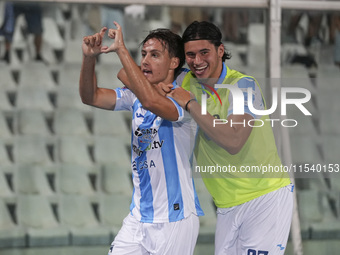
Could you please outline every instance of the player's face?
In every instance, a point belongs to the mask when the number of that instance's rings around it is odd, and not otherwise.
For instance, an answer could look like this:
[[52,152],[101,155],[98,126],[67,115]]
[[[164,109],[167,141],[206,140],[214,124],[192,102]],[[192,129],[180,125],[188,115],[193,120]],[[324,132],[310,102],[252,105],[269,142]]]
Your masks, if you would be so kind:
[[190,69],[195,75],[196,77],[201,79],[214,78],[219,78],[222,70],[222,57],[224,53],[224,48],[221,44],[217,49],[212,43],[207,40],[197,40],[195,41],[190,41],[185,43],[184,45],[186,61]]
[[155,85],[161,82],[172,82],[173,76],[168,72],[174,67],[173,62],[174,58],[170,58],[168,51],[158,39],[153,39],[148,40],[144,45],[141,52],[142,56],[141,65],[141,69],[144,74],[150,83]]

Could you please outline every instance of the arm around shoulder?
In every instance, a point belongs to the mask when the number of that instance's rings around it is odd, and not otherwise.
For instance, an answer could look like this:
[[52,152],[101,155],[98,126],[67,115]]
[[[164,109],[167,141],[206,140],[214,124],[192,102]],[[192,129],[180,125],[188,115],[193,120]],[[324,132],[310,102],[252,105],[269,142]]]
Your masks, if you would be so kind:
[[216,144],[223,148],[229,153],[233,155],[239,153],[248,139],[252,130],[250,126],[244,125],[250,120],[254,118],[249,114],[239,115],[230,115],[226,121],[216,121],[216,118],[208,113],[206,115],[202,115],[201,110],[201,105],[195,101],[191,101],[188,106],[188,110],[192,116],[199,126],[209,138],[213,140]]

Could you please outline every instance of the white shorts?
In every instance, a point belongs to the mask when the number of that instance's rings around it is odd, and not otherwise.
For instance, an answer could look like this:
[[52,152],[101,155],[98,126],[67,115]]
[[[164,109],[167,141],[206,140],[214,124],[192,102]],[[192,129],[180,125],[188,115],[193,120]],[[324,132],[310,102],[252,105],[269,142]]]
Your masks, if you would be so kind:
[[217,208],[217,220],[215,236],[215,255],[283,255],[285,251],[291,223],[293,208],[293,185],[289,185],[269,193],[243,204],[229,208]]
[[194,214],[180,221],[167,223],[143,223],[138,221],[130,214],[123,220],[123,225],[111,245],[108,255],[168,255],[178,254],[185,255],[191,255],[193,254],[197,239],[199,230],[199,218]]

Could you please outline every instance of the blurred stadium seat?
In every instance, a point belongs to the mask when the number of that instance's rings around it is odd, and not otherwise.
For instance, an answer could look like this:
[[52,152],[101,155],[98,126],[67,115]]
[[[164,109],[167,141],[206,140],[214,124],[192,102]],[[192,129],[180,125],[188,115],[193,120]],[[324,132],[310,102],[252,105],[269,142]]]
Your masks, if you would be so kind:
[[42,166],[36,165],[29,165],[18,165],[16,172],[15,180],[16,194],[20,194],[42,195],[47,197],[51,196],[55,194],[48,180],[47,174]]
[[45,115],[42,110],[34,109],[31,110],[27,109],[21,109],[19,110],[18,111],[18,133],[22,135],[34,135],[47,136],[45,137],[53,135],[52,134],[51,130],[49,130],[47,122]]
[[82,111],[75,108],[71,108],[62,107],[58,108],[54,111],[54,130],[57,135],[65,136],[66,135],[73,135],[81,137],[90,137],[90,134],[91,135],[86,122],[85,117]]
[[55,149],[55,145],[53,141],[51,141],[41,136],[28,135],[30,136],[20,136],[16,137],[14,145],[14,155],[15,163],[22,165],[36,165],[40,166],[44,168],[46,172],[54,172],[56,167],[54,159],[50,152],[49,147],[50,146]]
[[56,246],[69,245],[69,234],[67,229],[61,225],[60,225],[55,216],[52,207],[52,205],[44,195],[20,195],[18,198],[18,214],[17,212],[19,225],[22,226],[27,230],[28,240],[28,246],[32,247],[39,246]]
[[112,233],[112,239],[118,232],[122,224],[124,219],[129,213],[129,209],[131,201],[131,196],[121,195],[104,194],[100,197],[99,204],[99,213],[102,225],[109,229]]
[[26,233],[24,229],[25,228],[20,227],[14,223],[9,211],[4,201],[0,200],[0,249],[3,248],[8,248],[25,247],[26,245]]
[[129,138],[131,134],[131,132],[127,124],[125,123],[127,122],[124,116],[125,116],[123,112],[115,112],[106,110],[98,109],[94,109],[93,120],[93,124],[94,134],[97,136],[112,136]]
[[59,192],[66,194],[70,194],[92,196],[97,195],[95,190],[91,183],[90,176],[89,177],[90,172],[85,168],[81,166],[68,164],[61,164],[59,169],[58,176],[58,188]]
[[130,175],[130,171],[128,171],[132,168],[128,168],[124,167],[124,164],[120,164],[119,162],[115,163],[105,163],[102,165],[101,180],[100,186],[101,186],[104,193],[108,194],[112,194],[112,196],[120,196],[121,194],[126,195],[130,195],[131,196],[133,190],[132,183],[132,179]]
[[110,242],[110,231],[106,228],[101,226],[87,197],[80,195],[65,195],[60,196],[60,215],[61,223],[70,230],[71,234],[72,245],[80,246],[85,245],[108,245]]
[[18,87],[16,102],[16,109],[31,109],[40,110],[44,112],[45,113],[52,113],[54,109],[54,107],[49,97],[49,96],[48,92],[43,89],[33,89],[28,87],[22,86],[21,85],[19,89]]

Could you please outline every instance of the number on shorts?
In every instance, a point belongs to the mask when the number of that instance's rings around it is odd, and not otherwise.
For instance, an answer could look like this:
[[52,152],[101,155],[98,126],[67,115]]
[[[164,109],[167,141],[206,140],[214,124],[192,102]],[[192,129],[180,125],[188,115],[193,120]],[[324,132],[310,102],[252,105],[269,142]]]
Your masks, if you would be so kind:
[[248,249],[248,251],[247,255],[268,255],[269,252],[267,251],[260,251],[262,250],[257,251],[252,249]]

